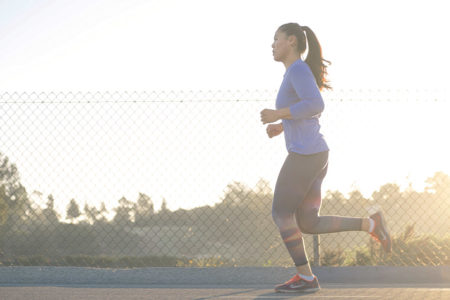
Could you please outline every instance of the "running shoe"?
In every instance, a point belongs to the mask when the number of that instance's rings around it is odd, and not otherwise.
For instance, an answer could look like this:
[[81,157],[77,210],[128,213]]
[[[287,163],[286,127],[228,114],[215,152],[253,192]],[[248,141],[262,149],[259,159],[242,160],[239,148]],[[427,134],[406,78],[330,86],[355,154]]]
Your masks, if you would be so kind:
[[381,243],[382,246],[385,252],[389,253],[392,251],[391,244],[391,239],[386,227],[382,213],[380,211],[370,216],[371,219],[374,220],[375,224],[373,231],[370,234],[374,239]]
[[278,285],[275,287],[275,291],[277,292],[292,293],[300,292],[301,293],[306,293],[315,292],[321,289],[318,280],[316,276],[315,275],[313,281],[308,281],[302,278],[297,274],[289,280],[283,284]]

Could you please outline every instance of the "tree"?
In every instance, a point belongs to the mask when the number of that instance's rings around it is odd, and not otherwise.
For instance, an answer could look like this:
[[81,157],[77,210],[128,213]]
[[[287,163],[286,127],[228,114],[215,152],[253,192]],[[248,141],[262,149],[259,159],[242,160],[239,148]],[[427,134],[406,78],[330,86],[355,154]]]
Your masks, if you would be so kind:
[[222,203],[228,207],[231,207],[238,206],[245,202],[249,195],[252,191],[248,186],[240,182],[238,182],[234,181],[234,182],[227,185],[225,194],[222,199]]
[[388,183],[383,185],[382,185],[378,191],[373,192],[372,197],[374,201],[378,204],[382,205],[391,204],[398,202],[401,198],[401,196],[400,187],[396,184],[392,183]]
[[66,219],[68,219],[72,222],[78,218],[81,214],[77,202],[73,199],[72,198],[68,206],[67,207],[67,215]]
[[106,206],[104,202],[102,202],[100,208],[99,212],[100,218],[99,217],[98,221],[106,222],[107,221],[106,216],[106,215],[108,212]]
[[122,197],[119,201],[119,206],[113,210],[117,211],[116,212],[116,214],[114,218],[114,223],[120,224],[122,225],[129,224],[132,222],[132,218],[131,213],[133,209],[133,202],[132,202],[128,200],[124,197]]
[[426,181],[427,185],[425,189],[427,192],[435,194],[437,199],[444,201],[446,198],[448,202],[450,198],[450,176],[442,172],[436,172],[433,177],[429,178],[426,179]]
[[43,210],[43,214],[46,220],[50,223],[57,223],[59,222],[58,217],[58,215],[54,208],[54,198],[51,194],[49,195],[48,196],[48,200],[46,206],[47,207]]
[[371,203],[363,195],[357,188],[349,193],[349,196],[346,203],[346,213],[349,213],[353,215],[360,215],[366,213],[369,208]]
[[86,203],[84,207],[84,210],[86,217],[90,223],[93,223],[97,222],[98,218],[99,214],[100,216],[100,211],[94,206],[91,207]]
[[168,213],[169,211],[167,207],[167,202],[165,198],[164,197],[161,205],[160,213]]
[[145,194],[141,193],[140,192],[139,197],[137,203],[134,207],[135,223],[139,226],[143,226],[149,222],[151,218],[151,217],[154,213],[154,206],[152,201],[150,197]]
[[255,191],[257,194],[266,195],[272,195],[272,189],[271,189],[269,181],[266,180],[262,178],[260,178],[256,184],[255,187]]
[[29,206],[29,200],[25,189],[20,182],[20,178],[18,170],[15,164],[11,164],[8,157],[0,152],[0,189],[1,191],[0,196],[2,200],[0,200],[0,211],[1,221],[4,224],[9,221],[14,222],[15,219],[26,217],[26,211]]
[[362,207],[368,206],[367,205],[370,203],[368,198],[367,200],[362,193],[358,190],[354,190],[349,193],[348,203],[351,205]]
[[337,191],[327,191],[325,196],[323,200],[326,202],[328,202],[333,205],[344,205],[347,201],[347,200],[344,195],[340,192],[336,190]]
[[4,186],[0,186],[0,226],[4,224],[6,221],[8,217],[8,206],[5,199],[6,199],[5,188]]

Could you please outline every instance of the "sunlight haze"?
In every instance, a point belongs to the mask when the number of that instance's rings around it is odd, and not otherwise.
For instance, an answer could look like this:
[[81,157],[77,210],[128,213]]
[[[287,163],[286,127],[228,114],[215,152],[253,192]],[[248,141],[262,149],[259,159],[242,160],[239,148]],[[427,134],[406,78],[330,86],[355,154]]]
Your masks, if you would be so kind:
[[[284,65],[273,60],[271,46],[276,29],[284,23],[297,22],[312,29],[321,43],[324,57],[333,63],[328,70],[334,91],[324,92],[326,108],[321,120],[323,131],[331,149],[329,171],[323,190],[359,188],[368,196],[380,184],[394,181],[406,188],[409,179],[418,186],[436,171],[450,172],[449,161],[444,159],[450,151],[450,145],[442,131],[450,126],[447,116],[449,110],[447,80],[450,63],[446,58],[450,50],[447,32],[450,25],[444,1],[239,1],[174,0],[154,1],[135,0],[123,1],[101,0],[79,1],[0,1],[0,86],[2,122],[7,130],[0,128],[0,151],[16,163],[27,192],[39,191],[46,195],[52,193],[60,202],[55,205],[62,212],[71,198],[98,206],[101,201],[116,201],[123,195],[135,202],[139,191],[154,197],[156,209],[165,197],[170,209],[217,203],[230,181],[240,180],[253,187],[262,176],[273,186],[286,153],[282,136],[269,140],[259,120],[260,109],[274,107],[276,93],[284,74]],[[24,106],[8,104],[10,94],[93,92],[105,93],[142,91],[163,93],[172,90],[187,93],[184,104],[167,103],[129,106],[92,104],[87,108],[77,105],[29,106],[24,110],[40,112],[33,115],[23,114]],[[249,91],[262,92],[261,102],[186,104],[211,90],[235,91],[238,96],[255,96]],[[399,100],[374,102],[380,96]],[[212,165],[222,173],[210,172]],[[65,138],[76,133],[66,144]],[[149,172],[160,169],[161,175]],[[67,116],[68,108],[75,113]]]

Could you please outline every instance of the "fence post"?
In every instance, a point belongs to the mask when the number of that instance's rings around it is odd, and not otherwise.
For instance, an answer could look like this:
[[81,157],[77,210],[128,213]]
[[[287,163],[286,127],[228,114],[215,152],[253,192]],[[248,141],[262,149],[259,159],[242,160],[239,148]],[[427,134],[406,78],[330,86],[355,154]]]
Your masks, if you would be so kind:
[[320,266],[320,239],[319,235],[315,234],[314,236],[313,234],[313,239],[314,257],[314,266]]

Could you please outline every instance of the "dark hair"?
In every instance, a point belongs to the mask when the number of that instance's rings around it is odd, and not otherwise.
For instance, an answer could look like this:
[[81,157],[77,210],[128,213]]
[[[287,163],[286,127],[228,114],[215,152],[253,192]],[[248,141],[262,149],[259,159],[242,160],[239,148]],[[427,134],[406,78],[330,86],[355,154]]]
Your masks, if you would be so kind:
[[305,61],[309,66],[316,80],[318,86],[321,91],[324,88],[331,89],[331,86],[327,83],[329,82],[325,77],[327,74],[327,65],[324,63],[331,64],[331,62],[327,60],[323,59],[321,46],[315,34],[309,27],[305,26],[301,26],[296,23],[288,23],[279,27],[278,31],[284,32],[288,36],[294,35],[297,39],[297,48],[300,53],[304,53],[308,44],[308,54]]

